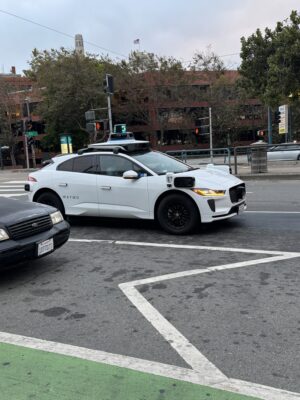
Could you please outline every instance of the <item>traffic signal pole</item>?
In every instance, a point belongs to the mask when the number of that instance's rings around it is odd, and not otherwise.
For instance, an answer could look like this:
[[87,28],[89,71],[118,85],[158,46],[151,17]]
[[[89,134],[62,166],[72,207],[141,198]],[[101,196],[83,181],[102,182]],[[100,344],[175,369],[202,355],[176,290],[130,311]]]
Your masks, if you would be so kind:
[[110,93],[107,93],[107,97],[108,111],[109,128],[110,134],[113,132],[112,119],[111,101]]
[[28,147],[26,131],[26,122],[24,118],[23,120],[23,127],[24,143],[24,147],[26,163],[26,168],[29,169],[29,160]]

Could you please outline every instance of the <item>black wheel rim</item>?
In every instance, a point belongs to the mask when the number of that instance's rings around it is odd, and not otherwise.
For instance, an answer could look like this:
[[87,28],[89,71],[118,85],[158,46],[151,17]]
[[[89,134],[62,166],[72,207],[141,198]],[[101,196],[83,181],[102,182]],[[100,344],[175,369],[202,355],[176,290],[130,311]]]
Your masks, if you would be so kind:
[[176,229],[184,228],[190,220],[190,213],[188,209],[182,204],[178,203],[174,204],[171,204],[167,207],[166,212],[166,216],[168,225]]

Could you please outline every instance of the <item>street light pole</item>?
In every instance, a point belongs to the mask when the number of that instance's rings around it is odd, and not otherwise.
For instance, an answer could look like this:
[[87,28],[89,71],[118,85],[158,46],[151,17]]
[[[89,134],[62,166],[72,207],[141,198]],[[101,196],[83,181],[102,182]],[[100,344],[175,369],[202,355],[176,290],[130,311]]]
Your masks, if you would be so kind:
[[29,169],[29,161],[28,146],[27,142],[26,127],[26,122],[24,118],[23,121],[23,127],[24,143],[24,147],[26,162],[26,168]]

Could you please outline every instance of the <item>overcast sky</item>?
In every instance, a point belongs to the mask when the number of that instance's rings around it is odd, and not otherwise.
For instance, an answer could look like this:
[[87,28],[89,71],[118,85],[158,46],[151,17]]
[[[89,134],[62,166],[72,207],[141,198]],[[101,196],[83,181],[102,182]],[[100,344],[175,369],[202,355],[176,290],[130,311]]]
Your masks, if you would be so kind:
[[[220,56],[240,52],[240,36],[250,36],[257,28],[274,27],[277,22],[289,17],[291,10],[300,10],[299,0],[149,0],[17,0],[0,0],[0,10],[20,16],[72,36],[81,32],[85,41],[95,43],[98,47],[85,43],[85,50],[91,53],[107,53],[114,57],[124,58],[133,50],[138,48],[132,43],[136,39],[140,39],[140,49],[162,55],[174,56],[184,61],[191,60],[196,50],[203,51],[209,46]],[[19,73],[28,66],[32,49],[36,47],[41,50],[64,47],[71,50],[74,46],[74,39],[0,12],[0,72],[9,72],[13,64]],[[222,58],[229,68],[237,68],[239,61],[238,54]]]

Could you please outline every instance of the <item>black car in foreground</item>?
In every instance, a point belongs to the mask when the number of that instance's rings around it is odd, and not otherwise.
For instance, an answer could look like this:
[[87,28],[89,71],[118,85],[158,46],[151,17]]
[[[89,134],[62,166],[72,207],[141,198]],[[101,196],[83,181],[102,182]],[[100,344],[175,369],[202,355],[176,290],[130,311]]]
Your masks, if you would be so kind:
[[38,203],[22,202],[18,200],[0,197],[0,268],[8,266],[12,266],[24,261],[45,256],[61,246],[69,239],[70,227],[58,210],[52,207]]

